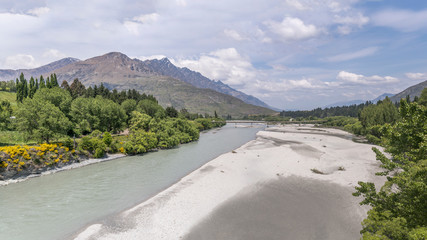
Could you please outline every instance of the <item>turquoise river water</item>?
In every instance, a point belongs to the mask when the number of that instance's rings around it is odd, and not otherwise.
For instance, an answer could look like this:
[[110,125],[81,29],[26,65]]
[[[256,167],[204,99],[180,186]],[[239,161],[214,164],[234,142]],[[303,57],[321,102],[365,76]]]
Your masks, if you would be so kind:
[[260,128],[236,128],[233,123],[220,128],[201,134],[199,141],[182,145],[175,149],[163,150],[142,155],[126,157],[40,177],[32,178],[26,181],[0,186],[0,240],[38,240],[61,239],[69,237],[87,225],[123,211],[149,198],[175,183],[183,177],[218,156],[234,149],[253,139]]

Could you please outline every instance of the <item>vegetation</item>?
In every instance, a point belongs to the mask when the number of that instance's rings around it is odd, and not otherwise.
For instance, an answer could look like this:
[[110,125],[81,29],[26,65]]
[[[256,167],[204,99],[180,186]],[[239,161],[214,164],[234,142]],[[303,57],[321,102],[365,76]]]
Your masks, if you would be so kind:
[[390,154],[392,158],[387,158],[383,153],[376,148],[373,148],[384,171],[377,174],[387,176],[387,181],[378,193],[373,183],[359,182],[359,187],[356,187],[355,196],[363,196],[364,200],[360,203],[372,206],[372,209],[368,213],[368,217],[362,222],[363,228],[362,233],[364,239],[406,239],[411,240],[427,238],[427,125],[427,108],[421,104],[413,103],[408,104],[406,101],[402,100],[400,106],[400,115],[401,119],[394,124],[385,124],[382,129],[383,135],[383,142],[386,152]]
[[[22,73],[15,83],[16,94],[7,92],[7,99],[0,98],[0,130],[3,131],[0,140],[1,144],[23,144],[0,148],[0,174],[5,171],[15,171],[37,167],[55,166],[69,162],[73,157],[67,154],[72,151],[73,156],[82,155],[98,158],[102,157],[107,153],[139,154],[156,149],[175,147],[179,144],[197,140],[200,131],[225,125],[225,121],[218,118],[204,118],[199,114],[192,114],[184,109],[178,111],[172,107],[163,108],[153,96],[139,93],[135,90],[120,91],[107,89],[103,84],[87,88],[76,78],[71,85],[64,81],[59,88],[55,73],[45,79],[41,75],[40,80],[32,78],[28,82]],[[10,101],[17,101],[17,109],[12,109]],[[122,136],[118,134],[128,128],[129,134]],[[29,146],[28,143],[44,143],[40,145]]]

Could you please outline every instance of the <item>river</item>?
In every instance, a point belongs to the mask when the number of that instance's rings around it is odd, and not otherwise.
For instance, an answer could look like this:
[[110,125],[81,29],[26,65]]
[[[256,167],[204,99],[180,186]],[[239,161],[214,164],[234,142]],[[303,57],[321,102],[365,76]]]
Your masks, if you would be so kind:
[[125,210],[147,199],[178,181],[183,177],[218,156],[234,149],[255,138],[256,133],[262,128],[236,128],[234,124],[227,124],[226,126],[201,134],[199,141],[182,145],[177,148],[155,152],[137,156],[131,156],[87,166],[80,168],[35,178],[29,180],[0,187],[0,239],[9,240],[35,240],[64,239],[88,225]]

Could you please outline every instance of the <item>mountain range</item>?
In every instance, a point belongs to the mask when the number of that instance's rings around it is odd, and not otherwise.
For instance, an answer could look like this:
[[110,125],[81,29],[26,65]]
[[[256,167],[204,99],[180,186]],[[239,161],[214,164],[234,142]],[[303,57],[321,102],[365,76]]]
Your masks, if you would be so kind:
[[[370,102],[375,103],[386,98],[387,97],[389,97],[392,102],[399,102],[401,98],[406,98],[408,95],[412,101],[413,100],[415,96],[420,96],[423,89],[427,87],[427,80],[418,84],[411,86],[397,94],[385,93],[372,100],[369,100]],[[366,102],[366,100],[351,100],[353,101],[348,101],[338,102],[325,106],[324,108],[343,106],[357,105]]]
[[390,98],[391,101],[394,102],[399,102],[401,98],[405,98],[409,95],[411,100],[413,100],[415,96],[420,96],[423,89],[427,87],[427,80],[415,85],[414,85],[391,97]]
[[120,90],[135,89],[145,93],[154,95],[162,106],[173,106],[178,109],[185,108],[191,112],[213,114],[215,110],[220,115],[240,116],[255,114],[274,114],[275,112],[259,99],[236,90],[221,82],[212,81],[199,73],[192,71],[187,68],[180,68],[175,66],[166,58],[159,60],[150,60],[142,61],[138,59],[132,59],[120,52],[112,52],[104,55],[95,57],[82,61],[72,58],[66,58],[35,69],[0,70],[0,80],[8,80],[15,79],[22,71],[27,78],[31,76],[36,77],[42,75],[46,76],[56,72],[59,83],[64,80],[70,83],[77,77],[85,86],[90,86],[104,84],[107,88]]

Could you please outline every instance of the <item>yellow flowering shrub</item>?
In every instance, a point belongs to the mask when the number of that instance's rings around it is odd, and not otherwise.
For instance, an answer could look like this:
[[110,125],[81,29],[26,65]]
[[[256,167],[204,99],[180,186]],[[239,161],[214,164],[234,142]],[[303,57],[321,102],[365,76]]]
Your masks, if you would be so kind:
[[62,160],[63,163],[67,163],[71,159],[75,153],[74,148],[71,152],[68,147],[63,147],[62,144],[49,144],[46,143],[34,146],[22,145],[8,146],[0,147],[0,168],[9,168],[13,169],[14,167],[17,171],[21,171],[24,168],[30,165],[48,166],[57,164]]

